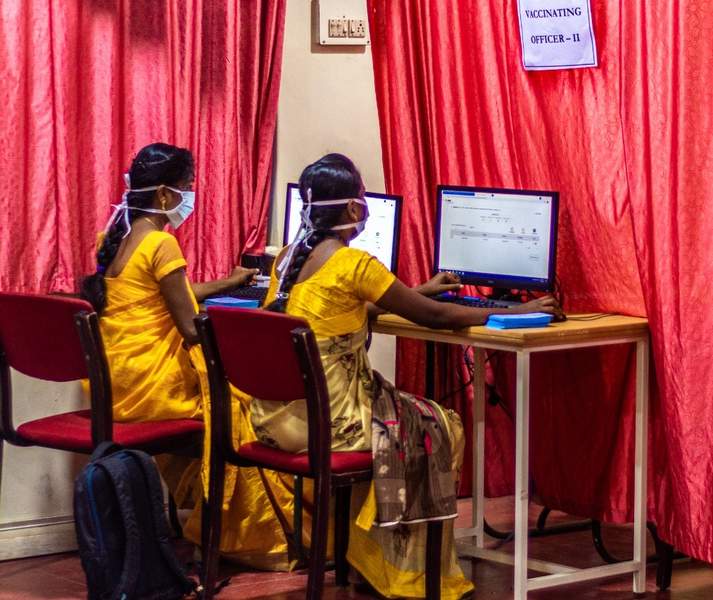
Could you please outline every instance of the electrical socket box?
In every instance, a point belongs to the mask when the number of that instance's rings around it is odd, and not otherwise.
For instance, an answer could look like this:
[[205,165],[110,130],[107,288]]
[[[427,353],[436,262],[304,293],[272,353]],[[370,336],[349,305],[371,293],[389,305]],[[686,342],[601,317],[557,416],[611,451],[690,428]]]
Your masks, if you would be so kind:
[[349,37],[354,38],[366,38],[366,24],[364,20],[360,19],[349,19]]
[[318,41],[320,45],[366,45],[370,44],[368,29],[368,20],[366,0],[317,0],[318,27]]

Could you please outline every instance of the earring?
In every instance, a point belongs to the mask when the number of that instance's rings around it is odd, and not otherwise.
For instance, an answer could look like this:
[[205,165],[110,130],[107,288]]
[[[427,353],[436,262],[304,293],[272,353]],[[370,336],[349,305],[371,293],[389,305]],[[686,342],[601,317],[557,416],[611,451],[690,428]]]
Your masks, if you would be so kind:
[[162,210],[166,210],[166,199],[164,198],[162,198],[161,203]]

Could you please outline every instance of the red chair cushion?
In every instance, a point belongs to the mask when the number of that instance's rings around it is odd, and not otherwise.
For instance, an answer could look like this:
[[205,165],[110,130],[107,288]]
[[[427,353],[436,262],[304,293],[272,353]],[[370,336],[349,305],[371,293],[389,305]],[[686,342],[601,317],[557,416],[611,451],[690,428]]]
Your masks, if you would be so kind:
[[[33,445],[90,454],[93,448],[91,437],[91,419],[89,410],[82,410],[50,416],[24,423],[17,428],[18,434],[26,441]],[[148,422],[125,423],[113,422],[113,438],[115,442],[130,448],[140,448],[158,444],[170,444],[200,433],[204,430],[203,421],[188,419],[169,420]]]
[[[308,454],[304,453],[297,454],[276,449],[258,442],[250,442],[239,447],[238,455],[242,458],[276,470],[305,475],[310,474]],[[372,453],[368,452],[331,452],[331,469],[333,474],[338,474],[371,469],[372,465]]]

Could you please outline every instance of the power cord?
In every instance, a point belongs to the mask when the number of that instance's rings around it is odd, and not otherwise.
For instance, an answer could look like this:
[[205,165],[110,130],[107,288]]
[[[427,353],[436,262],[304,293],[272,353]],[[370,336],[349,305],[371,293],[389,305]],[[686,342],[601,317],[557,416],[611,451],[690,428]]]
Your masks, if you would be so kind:
[[468,377],[466,381],[462,380],[460,368],[456,369],[457,376],[460,381],[460,385],[440,398],[439,403],[442,403],[443,401],[453,397],[465,390],[468,386],[472,385],[474,377],[474,366],[472,358],[470,358],[470,354],[471,346],[460,346],[463,353],[463,359],[468,373]]
[[[463,382],[460,369],[456,370],[460,385],[440,398],[439,403],[460,393],[473,383],[475,365],[472,356],[473,346],[461,346],[463,354],[463,358],[468,374],[467,380]],[[496,351],[491,354],[487,354],[484,363],[486,364],[491,361],[492,357],[498,351]]]

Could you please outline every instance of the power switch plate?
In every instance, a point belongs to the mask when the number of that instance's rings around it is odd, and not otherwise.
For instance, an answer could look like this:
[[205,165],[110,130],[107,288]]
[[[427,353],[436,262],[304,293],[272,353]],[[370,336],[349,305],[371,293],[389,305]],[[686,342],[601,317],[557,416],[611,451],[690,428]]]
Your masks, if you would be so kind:
[[329,19],[328,24],[329,38],[344,38],[349,36],[349,20],[345,18],[339,19]]
[[367,5],[367,0],[311,0],[313,10],[312,14],[313,22],[313,40],[322,45],[366,46],[370,44],[370,40]]

